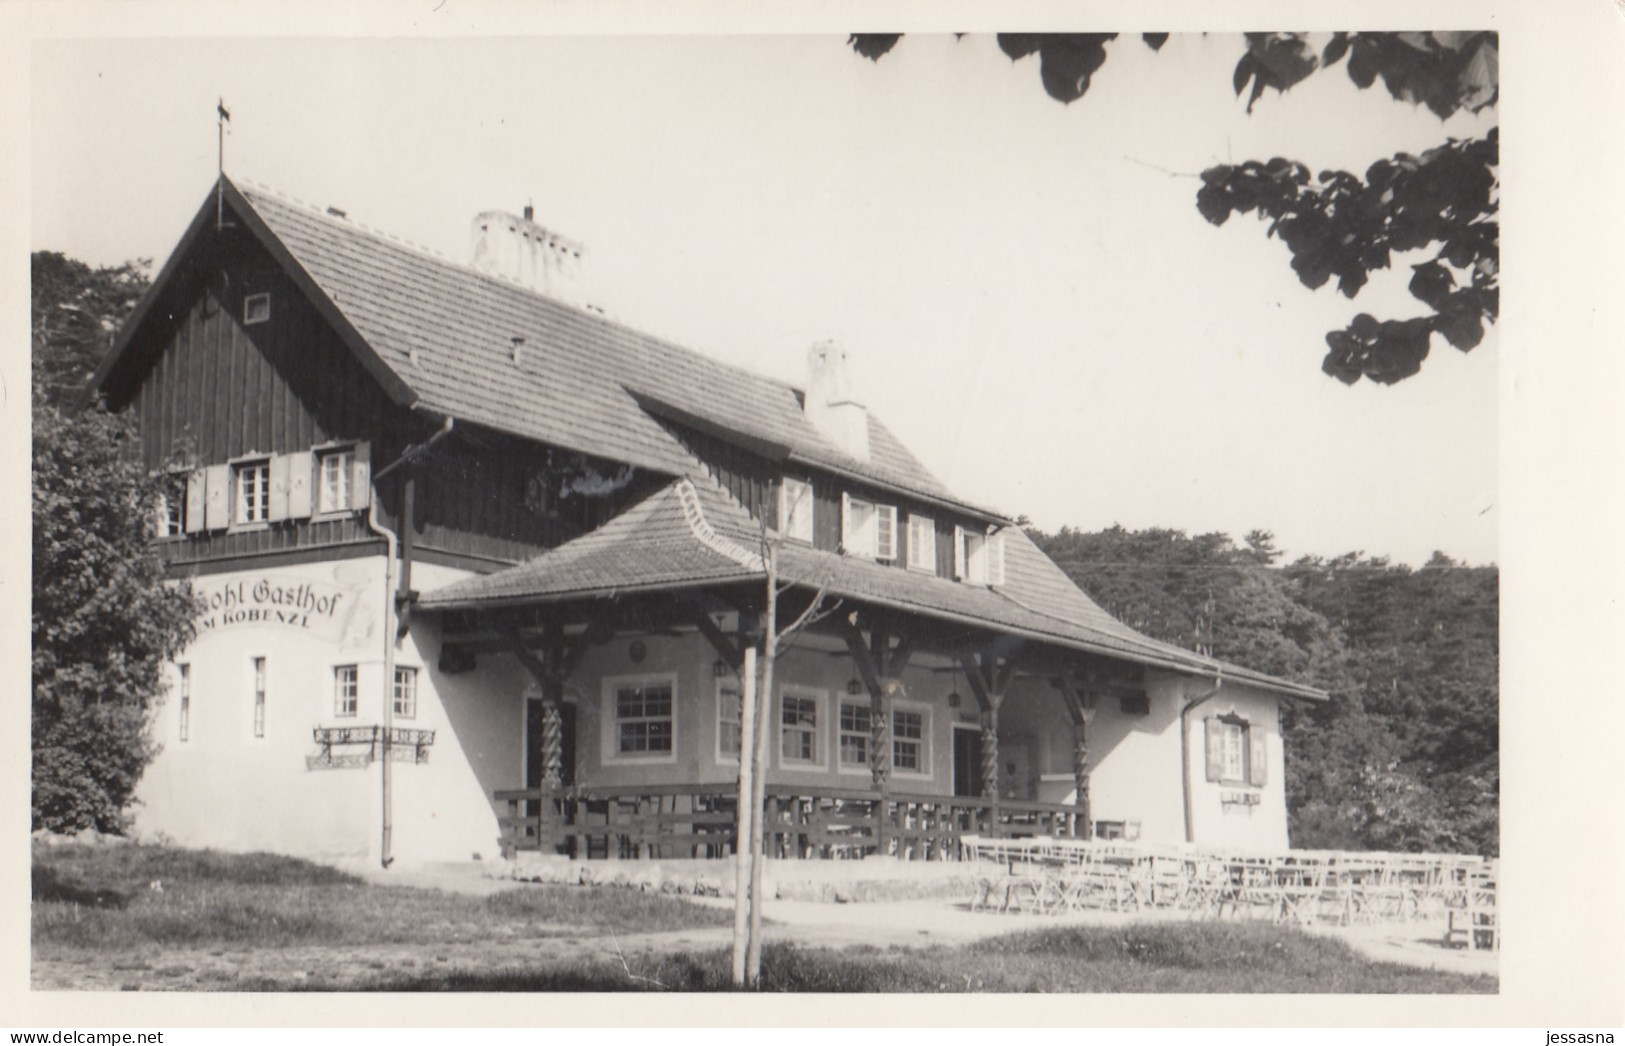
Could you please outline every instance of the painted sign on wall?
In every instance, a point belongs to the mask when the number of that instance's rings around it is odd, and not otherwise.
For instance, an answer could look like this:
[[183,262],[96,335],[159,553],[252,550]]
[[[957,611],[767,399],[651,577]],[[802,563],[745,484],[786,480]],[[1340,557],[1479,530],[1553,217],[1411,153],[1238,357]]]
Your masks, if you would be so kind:
[[198,622],[199,635],[230,627],[247,626],[289,629],[337,642],[357,596],[355,589],[304,578],[248,575],[215,582],[194,582],[194,589],[206,606]]

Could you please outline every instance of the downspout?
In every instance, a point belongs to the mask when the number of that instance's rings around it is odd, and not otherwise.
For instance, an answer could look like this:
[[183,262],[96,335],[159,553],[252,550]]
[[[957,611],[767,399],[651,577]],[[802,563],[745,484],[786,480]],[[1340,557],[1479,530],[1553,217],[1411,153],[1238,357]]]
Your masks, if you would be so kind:
[[374,495],[369,501],[367,520],[368,528],[386,541],[386,567],[384,583],[384,663],[382,687],[383,711],[382,719],[381,762],[382,805],[381,812],[381,866],[386,869],[393,863],[392,846],[392,773],[391,742],[393,727],[393,685],[396,648],[401,637],[397,634],[395,594],[395,568],[399,544],[397,534],[383,526],[377,518],[378,500],[376,493],[376,483],[401,464],[420,459],[432,445],[452,431],[455,419],[447,415],[441,429],[424,444],[408,446],[401,456],[373,475]]
[[1193,804],[1193,786],[1190,755],[1189,713],[1218,694],[1223,685],[1222,672],[1216,677],[1214,687],[1188,701],[1181,710],[1180,717],[1184,826],[1186,843],[1194,843]]

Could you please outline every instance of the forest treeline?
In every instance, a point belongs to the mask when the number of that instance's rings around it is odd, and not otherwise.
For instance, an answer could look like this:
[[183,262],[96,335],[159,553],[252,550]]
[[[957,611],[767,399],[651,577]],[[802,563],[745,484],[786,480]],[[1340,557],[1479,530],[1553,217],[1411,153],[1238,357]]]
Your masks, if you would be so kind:
[[1107,611],[1145,634],[1231,662],[1326,689],[1332,700],[1317,704],[1288,702],[1283,711],[1287,795],[1293,847],[1498,853],[1498,567],[1465,565],[1439,553],[1418,569],[1353,552],[1336,558],[1304,557],[1284,565],[1268,531],[1252,531],[1239,543],[1226,534],[1187,535],[1174,529],[1029,532],[1036,542]]

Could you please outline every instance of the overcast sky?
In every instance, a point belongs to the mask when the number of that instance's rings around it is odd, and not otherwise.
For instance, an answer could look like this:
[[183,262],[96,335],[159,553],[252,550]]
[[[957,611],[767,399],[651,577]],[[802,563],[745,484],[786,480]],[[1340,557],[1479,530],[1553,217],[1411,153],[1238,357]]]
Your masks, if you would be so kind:
[[1497,331],[1469,355],[1437,340],[1421,375],[1394,387],[1344,386],[1320,373],[1324,334],[1362,310],[1393,318],[1422,312],[1392,280],[1350,301],[1297,283],[1285,248],[1250,217],[1214,229],[1194,208],[1199,171],[1215,163],[1281,155],[1360,172],[1375,158],[1484,132],[1495,113],[1449,121],[1351,85],[1341,67],[1258,103],[1250,117],[1229,86],[1240,37],[1177,35],[1158,53],[1123,35],[1085,98],[1065,107],[1041,91],[1035,58],[1011,64],[990,36],[909,36],[877,65],[855,55],[838,35],[787,37],[529,38],[518,40],[38,40],[33,50],[32,244],[100,264],[147,256],[161,264],[213,183],[216,97],[230,108],[226,171],[466,261],[469,221],[478,211],[535,204],[538,221],[587,244],[591,297],[622,321],[731,361],[799,383],[808,344],[833,337],[850,348],[860,394],[942,480],[966,497],[1031,517],[1043,529],[1166,526],[1193,532],[1271,529],[1290,556],[1363,551],[1417,564],[1436,549],[1473,563],[1497,561]]

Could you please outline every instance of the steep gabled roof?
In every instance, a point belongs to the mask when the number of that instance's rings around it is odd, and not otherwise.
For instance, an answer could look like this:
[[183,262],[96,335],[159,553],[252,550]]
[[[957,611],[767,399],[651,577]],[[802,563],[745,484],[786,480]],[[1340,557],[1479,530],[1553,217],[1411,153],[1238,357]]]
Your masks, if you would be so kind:
[[[971,585],[788,542],[780,546],[780,576],[808,588],[824,588],[827,593],[945,621],[979,627],[1142,664],[1210,678],[1218,676],[1297,698],[1325,700],[1323,691],[1232,665],[1144,636],[1111,617],[1078,588],[1019,528],[1006,528],[1006,583],[996,586]],[[423,611],[551,602],[764,578],[758,525],[710,477],[696,468],[691,476],[668,485],[601,528],[507,570],[463,580],[421,595],[418,605]]]
[[[750,445],[778,448],[784,460],[822,468],[994,520],[1002,517],[952,495],[875,417],[870,417],[870,460],[860,461],[843,452],[804,417],[797,388],[644,333],[256,187],[242,190],[223,177],[219,190],[226,205],[278,260],[396,401],[524,437],[676,476],[684,473],[692,458],[648,406],[655,403]],[[114,370],[177,261],[215,217],[213,192],[94,380],[99,388]],[[524,338],[521,363],[512,358],[514,338]]]

